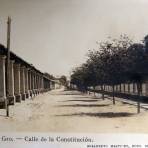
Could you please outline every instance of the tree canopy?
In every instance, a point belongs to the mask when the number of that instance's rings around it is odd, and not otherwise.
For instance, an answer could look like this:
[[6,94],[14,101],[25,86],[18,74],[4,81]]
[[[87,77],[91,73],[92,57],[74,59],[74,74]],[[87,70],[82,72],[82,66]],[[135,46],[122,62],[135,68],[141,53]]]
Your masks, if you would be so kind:
[[86,62],[80,66],[74,69],[72,74],[71,77],[71,83],[76,85],[79,88],[86,88],[90,86],[105,85],[111,85],[111,86],[123,83],[130,82],[139,82],[143,80],[148,72],[147,68],[146,67],[148,63],[148,58],[146,50],[148,45],[148,39],[147,35],[144,39],[143,43],[133,43],[133,42],[129,37],[125,35],[121,35],[119,39],[110,39],[105,42],[103,42],[99,43],[99,46],[97,50],[91,50],[89,51],[87,56],[88,58]]

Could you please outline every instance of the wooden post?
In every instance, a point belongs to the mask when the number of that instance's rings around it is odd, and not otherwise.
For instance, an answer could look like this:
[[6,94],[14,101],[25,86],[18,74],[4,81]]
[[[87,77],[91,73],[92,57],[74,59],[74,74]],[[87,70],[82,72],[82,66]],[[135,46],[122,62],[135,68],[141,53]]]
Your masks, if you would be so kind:
[[9,72],[10,68],[10,65],[9,67],[10,63],[10,39],[11,25],[11,19],[12,18],[8,17],[7,26],[7,61],[6,65],[7,63],[6,77],[6,97],[5,104],[6,112],[6,116],[9,117],[9,99],[8,101],[9,93],[9,80],[10,70]]

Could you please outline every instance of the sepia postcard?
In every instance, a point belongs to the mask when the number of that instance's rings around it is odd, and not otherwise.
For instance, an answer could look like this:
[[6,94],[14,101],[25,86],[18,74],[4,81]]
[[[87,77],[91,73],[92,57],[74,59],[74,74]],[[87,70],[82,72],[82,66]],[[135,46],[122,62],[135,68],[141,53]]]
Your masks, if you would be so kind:
[[29,148],[27,147],[42,148],[134,148],[148,148],[148,20],[147,16],[148,12],[148,0],[0,0],[0,148]]

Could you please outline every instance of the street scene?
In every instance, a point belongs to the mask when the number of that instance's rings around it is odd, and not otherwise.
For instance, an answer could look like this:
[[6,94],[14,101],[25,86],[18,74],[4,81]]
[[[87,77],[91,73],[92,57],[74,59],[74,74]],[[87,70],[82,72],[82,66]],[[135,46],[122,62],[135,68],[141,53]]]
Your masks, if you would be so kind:
[[148,133],[148,36],[148,19],[146,18],[148,2],[147,0],[56,0],[33,0],[27,1],[11,0],[0,0],[0,132],[39,132],[86,133]]
[[118,100],[115,106],[111,103],[113,101],[108,98],[102,99],[98,93],[95,97],[93,93],[89,95],[83,94],[77,91],[71,91],[65,90],[62,88],[55,90],[40,95],[33,99],[29,99],[24,102],[16,104],[15,107],[13,106],[10,107],[11,112],[10,117],[5,117],[5,112],[1,111],[0,116],[0,131],[13,132],[17,131],[18,132],[56,132],[71,133],[75,132],[82,133],[119,133],[123,132],[124,133],[128,132],[135,133],[141,132],[146,133],[148,132],[146,125],[148,124],[148,111],[142,107],[140,115],[136,113],[136,106],[131,102],[121,100],[116,98]]

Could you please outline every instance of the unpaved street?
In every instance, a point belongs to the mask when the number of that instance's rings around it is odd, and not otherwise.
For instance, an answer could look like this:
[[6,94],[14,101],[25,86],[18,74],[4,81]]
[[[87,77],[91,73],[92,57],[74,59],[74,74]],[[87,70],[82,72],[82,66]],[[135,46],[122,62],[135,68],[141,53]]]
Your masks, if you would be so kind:
[[7,118],[5,116],[5,110],[0,110],[0,131],[19,132],[23,131],[24,132],[77,132],[102,133],[133,132],[141,132],[143,133],[148,132],[148,112],[142,109],[140,114],[138,116],[136,113],[137,110],[135,106],[126,104],[121,102],[116,102],[116,105],[112,105],[112,101],[108,99],[102,100],[99,96],[95,97],[92,95],[83,95],[76,91],[66,91],[62,90],[54,90],[44,94],[41,94],[33,99],[28,99],[24,102],[18,103],[14,106],[10,106],[11,117]]

